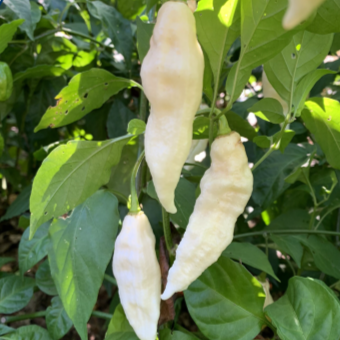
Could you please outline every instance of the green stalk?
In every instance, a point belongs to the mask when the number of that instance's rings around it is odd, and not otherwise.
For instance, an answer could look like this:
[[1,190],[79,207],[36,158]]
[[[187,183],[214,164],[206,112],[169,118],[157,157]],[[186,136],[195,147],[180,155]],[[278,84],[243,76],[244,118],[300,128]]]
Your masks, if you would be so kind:
[[172,252],[173,247],[171,231],[170,224],[170,219],[169,214],[162,206],[162,213],[163,227],[163,231],[166,245],[168,253],[169,253],[170,260],[170,264],[172,264],[174,259]]
[[287,229],[285,230],[268,230],[255,232],[245,233],[237,235],[234,236],[234,239],[238,239],[243,238],[254,236],[265,236],[265,234],[313,234],[330,235],[334,236],[336,235],[340,235],[340,232],[336,232],[321,230],[307,230],[303,229],[301,230],[295,229],[291,230]]
[[116,286],[117,286],[117,283],[115,279],[111,276],[107,274],[105,274],[104,277],[105,280],[111,283]]
[[139,206],[138,196],[136,188],[136,179],[139,168],[143,160],[145,155],[145,151],[142,151],[132,171],[130,183],[131,187],[131,202],[130,213],[137,213],[141,210]]
[[[37,318],[46,317],[47,311],[41,311],[39,312],[33,313],[20,315],[12,316],[5,316],[1,318],[0,326],[2,324],[6,324],[24,320],[34,319]],[[111,314],[99,311],[94,311],[90,314],[93,316],[104,319],[111,320],[113,315]]]
[[231,130],[228,123],[227,119],[224,115],[220,117],[219,121],[219,125],[218,136],[221,136],[229,134],[231,131]]
[[99,311],[94,311],[90,314],[93,316],[104,319],[109,320],[111,320],[113,315],[111,314]]
[[282,126],[278,140],[271,146],[268,150],[253,167],[252,170],[253,173],[259,165],[274,151],[279,149],[282,137],[287,126],[290,122],[291,116],[292,115],[288,114]]

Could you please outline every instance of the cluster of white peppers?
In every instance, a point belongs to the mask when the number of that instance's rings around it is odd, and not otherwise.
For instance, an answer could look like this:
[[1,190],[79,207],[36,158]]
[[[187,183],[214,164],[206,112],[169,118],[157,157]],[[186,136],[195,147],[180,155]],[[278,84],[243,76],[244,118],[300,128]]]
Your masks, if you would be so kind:
[[[166,288],[161,296],[161,273],[155,251],[155,237],[148,219],[142,211],[129,213],[124,219],[122,229],[116,241],[113,262],[113,270],[119,289],[119,296],[127,318],[140,340],[155,340],[157,335],[157,326],[160,313],[160,300],[170,299],[173,294],[184,290],[218,259],[222,252],[232,241],[236,219],[243,211],[252,193],[253,179],[244,147],[237,132],[220,133],[211,146],[211,166],[205,173],[200,183],[201,193],[197,200],[184,235],[176,251],[176,259],[169,272]],[[174,201],[175,190],[181,175],[182,168],[189,154],[192,143],[192,127],[196,111],[200,104],[203,84],[204,57],[196,36],[196,29],[194,16],[195,4],[190,0],[189,7],[184,3],[177,1],[167,1],[158,12],[157,20],[150,43],[150,48],[142,64],[141,77],[145,93],[151,104],[151,111],[145,134],[145,155],[160,203],[170,213],[177,213]],[[293,28],[303,20],[305,20],[324,0],[289,0],[289,6],[283,21],[283,26],[288,29]],[[271,87],[264,73],[263,87],[268,89],[265,95],[283,101]],[[269,285],[266,281],[265,288],[269,294]]]

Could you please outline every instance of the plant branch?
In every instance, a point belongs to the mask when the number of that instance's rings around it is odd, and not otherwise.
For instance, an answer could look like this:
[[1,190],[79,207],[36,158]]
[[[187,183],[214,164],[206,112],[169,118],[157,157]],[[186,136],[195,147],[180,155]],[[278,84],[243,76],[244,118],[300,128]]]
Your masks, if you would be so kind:
[[133,213],[138,213],[140,210],[139,204],[137,191],[136,188],[136,179],[139,168],[143,160],[145,155],[145,151],[142,151],[138,158],[132,171],[130,182],[131,188],[131,203],[130,212]]
[[171,232],[170,223],[169,213],[162,207],[162,211],[163,227],[164,236],[167,249],[170,259],[170,264],[172,264],[173,260],[173,255],[172,253],[173,245]]
[[[340,203],[336,205],[327,211],[320,219],[314,230],[316,231],[319,227],[326,216],[328,215],[336,209],[340,208]],[[336,235],[340,235],[340,232],[336,234]],[[340,212],[339,213],[340,215]]]
[[[6,324],[18,321],[33,319],[37,318],[46,317],[47,311],[41,311],[39,312],[33,313],[20,315],[12,316],[5,316],[0,319],[0,324]],[[93,311],[90,315],[104,319],[111,320],[113,315],[111,314],[99,311]]]
[[104,279],[109,282],[116,286],[117,286],[117,282],[116,282],[115,278],[114,278],[111,276],[107,274],[104,274]]
[[258,162],[256,162],[252,169],[252,171],[253,173],[263,161],[274,151],[279,149],[282,137],[287,126],[290,122],[291,116],[292,115],[288,114],[281,128],[280,134],[276,142],[273,144],[271,146],[267,151],[260,159]]
[[243,238],[254,236],[265,236],[265,234],[317,234],[330,235],[334,236],[336,235],[340,235],[340,232],[327,231],[323,230],[317,230],[297,229],[288,229],[284,230],[267,230],[255,232],[245,233],[237,235],[234,236],[234,239],[238,239]]

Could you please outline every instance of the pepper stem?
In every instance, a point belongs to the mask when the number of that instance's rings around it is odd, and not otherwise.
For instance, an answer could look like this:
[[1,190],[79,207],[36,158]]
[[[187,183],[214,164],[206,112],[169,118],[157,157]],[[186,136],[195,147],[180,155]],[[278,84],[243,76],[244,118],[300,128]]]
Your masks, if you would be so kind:
[[130,212],[133,213],[137,213],[141,210],[139,206],[138,196],[136,188],[136,181],[138,170],[143,160],[145,155],[145,151],[143,150],[138,158],[132,171],[130,183],[131,187],[131,203]]
[[231,130],[228,123],[227,118],[226,119],[225,115],[221,115],[221,117],[219,119],[219,127],[218,134],[216,135],[221,136],[226,135],[230,133],[231,131]]

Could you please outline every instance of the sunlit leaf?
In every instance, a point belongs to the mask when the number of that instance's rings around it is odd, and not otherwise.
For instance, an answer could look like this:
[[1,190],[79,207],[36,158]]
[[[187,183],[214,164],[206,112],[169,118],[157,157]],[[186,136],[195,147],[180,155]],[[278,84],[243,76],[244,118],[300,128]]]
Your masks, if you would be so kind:
[[3,24],[0,27],[0,54],[7,48],[8,44],[12,39],[17,30],[17,28],[26,20],[22,19],[18,19],[13,21],[9,23]]
[[31,216],[30,237],[32,237],[40,225],[54,217],[58,217],[68,212],[83,202],[103,185],[109,181],[111,168],[119,162],[123,146],[129,141],[132,135],[127,135],[119,138],[102,142],[82,141],[73,141],[58,147],[51,152],[45,159],[38,171],[34,179],[30,203]]
[[312,98],[305,103],[306,109],[302,111],[302,117],[308,129],[314,136],[317,142],[321,147],[326,156],[327,160],[331,166],[337,169],[340,169],[340,114],[339,116],[340,108],[340,104],[338,101],[327,98]]
[[48,109],[37,126],[34,131],[36,132],[49,126],[54,128],[66,125],[78,120],[93,110],[102,106],[107,100],[109,98],[123,89],[134,86],[140,87],[140,85],[131,80],[117,77],[105,70],[95,68],[79,74],[73,77],[67,87],[63,88],[61,92],[56,96],[57,102],[56,106]]

